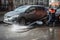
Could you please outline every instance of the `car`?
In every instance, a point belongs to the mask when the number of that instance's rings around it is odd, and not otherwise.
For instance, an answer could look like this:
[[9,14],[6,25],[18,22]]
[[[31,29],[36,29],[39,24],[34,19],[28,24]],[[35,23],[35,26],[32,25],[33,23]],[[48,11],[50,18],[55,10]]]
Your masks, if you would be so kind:
[[58,9],[57,9],[55,14],[58,22],[59,20],[60,22],[60,8]]
[[41,19],[45,17],[47,14],[46,8],[44,6],[38,5],[24,5],[22,6],[21,6],[17,8],[12,11],[8,12],[4,15],[4,20],[2,20],[6,23],[8,23],[12,24],[16,22],[16,23],[23,24],[28,24]]
[[57,9],[56,12],[56,16],[59,16],[60,14],[60,9]]

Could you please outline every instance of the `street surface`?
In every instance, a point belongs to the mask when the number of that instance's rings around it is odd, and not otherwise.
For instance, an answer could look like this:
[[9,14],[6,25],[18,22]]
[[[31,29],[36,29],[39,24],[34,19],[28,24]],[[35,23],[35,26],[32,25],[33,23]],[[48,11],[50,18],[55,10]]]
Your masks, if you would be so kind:
[[[15,23],[15,25],[11,25],[5,24],[1,22],[0,23],[0,40],[60,40],[60,27],[58,26],[54,27],[54,33],[52,30],[53,27],[43,26],[35,26],[37,27],[33,26],[36,28],[28,29],[20,30],[20,28],[18,27],[22,27],[23,26],[18,25],[20,26],[16,25]],[[4,15],[0,15],[0,21],[4,19],[3,18],[2,16]],[[19,30],[15,30],[17,27],[18,29]],[[25,26],[24,25],[24,27],[25,27]]]
[[[38,26],[35,28],[31,29],[27,31],[22,32],[18,31],[18,33],[16,30],[16,32],[12,30],[13,26],[11,25],[4,24],[0,24],[0,40],[60,40],[60,28],[59,27],[55,27],[54,30],[54,35],[51,28],[53,27],[42,26]],[[53,33],[54,36],[52,36]],[[21,25],[20,27],[22,27]],[[49,30],[50,30],[50,31],[49,32]]]

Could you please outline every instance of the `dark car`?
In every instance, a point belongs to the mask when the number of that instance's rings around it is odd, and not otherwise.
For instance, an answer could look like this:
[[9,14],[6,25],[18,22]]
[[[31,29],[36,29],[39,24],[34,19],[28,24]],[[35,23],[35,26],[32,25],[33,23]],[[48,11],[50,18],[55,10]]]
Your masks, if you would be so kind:
[[39,20],[45,17],[47,14],[46,8],[44,6],[36,5],[23,5],[25,6],[21,6],[17,8],[13,11],[6,13],[4,17],[4,22],[9,23],[14,23],[15,22],[23,24],[28,24],[35,21]]

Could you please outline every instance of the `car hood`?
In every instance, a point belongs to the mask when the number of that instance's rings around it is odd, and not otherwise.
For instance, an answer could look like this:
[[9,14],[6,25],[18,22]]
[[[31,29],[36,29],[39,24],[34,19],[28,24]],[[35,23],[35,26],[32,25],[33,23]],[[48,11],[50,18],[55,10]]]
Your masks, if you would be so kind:
[[15,11],[12,11],[8,12],[4,15],[7,16],[12,16],[21,14],[22,12]]

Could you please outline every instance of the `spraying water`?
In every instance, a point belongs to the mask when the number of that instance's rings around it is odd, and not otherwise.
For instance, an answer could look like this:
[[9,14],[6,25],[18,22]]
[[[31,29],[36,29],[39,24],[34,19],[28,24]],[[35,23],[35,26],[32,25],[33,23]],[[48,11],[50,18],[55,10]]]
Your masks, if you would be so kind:
[[12,31],[17,32],[20,31],[18,32],[27,31],[29,27],[30,26],[25,26],[17,24],[13,24],[11,30]]
[[14,32],[21,31],[19,32],[23,31],[26,31],[34,27],[30,25],[32,25],[36,23],[40,25],[44,24],[43,23],[42,21],[36,21],[26,26],[25,25],[13,24],[11,30],[12,31],[16,31]]

